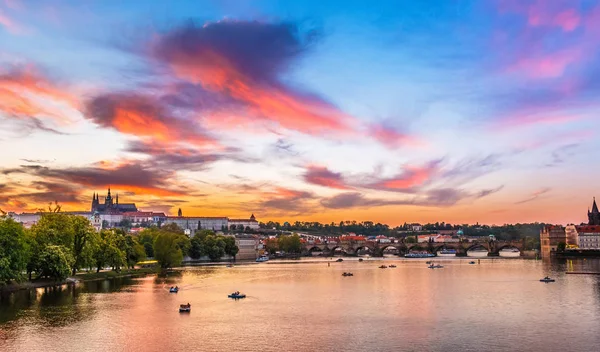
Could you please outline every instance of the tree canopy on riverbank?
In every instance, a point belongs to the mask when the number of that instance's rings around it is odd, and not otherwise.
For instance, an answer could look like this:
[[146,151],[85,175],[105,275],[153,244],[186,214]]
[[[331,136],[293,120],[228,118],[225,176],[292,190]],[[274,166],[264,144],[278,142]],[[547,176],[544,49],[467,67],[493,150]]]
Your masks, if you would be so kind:
[[98,271],[108,266],[118,271],[125,266],[132,267],[137,262],[146,258],[144,247],[135,236],[129,235],[120,230],[103,230],[98,234],[85,217],[64,214],[59,212],[49,212],[43,215],[38,222],[29,229],[25,229],[22,225],[7,217],[0,217],[0,285],[24,279],[25,272],[30,280],[42,278],[60,281],[82,269],[90,269],[94,268]]

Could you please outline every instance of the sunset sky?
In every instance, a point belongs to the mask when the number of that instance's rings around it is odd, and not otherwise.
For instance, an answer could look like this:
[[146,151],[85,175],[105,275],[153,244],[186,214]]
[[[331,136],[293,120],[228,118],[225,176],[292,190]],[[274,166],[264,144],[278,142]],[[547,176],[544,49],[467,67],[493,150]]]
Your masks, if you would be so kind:
[[185,215],[247,217],[253,212],[259,221],[313,221],[368,220],[396,225],[406,222],[508,223],[540,221],[557,223],[586,222],[586,212],[599,188],[600,1],[518,0],[496,1],[264,1],[224,0],[202,1],[34,1],[0,0],[0,208],[6,211],[31,211],[57,200],[65,210],[89,210],[93,192],[105,196],[108,185],[121,202],[134,202],[142,209],[176,213],[180,207]]

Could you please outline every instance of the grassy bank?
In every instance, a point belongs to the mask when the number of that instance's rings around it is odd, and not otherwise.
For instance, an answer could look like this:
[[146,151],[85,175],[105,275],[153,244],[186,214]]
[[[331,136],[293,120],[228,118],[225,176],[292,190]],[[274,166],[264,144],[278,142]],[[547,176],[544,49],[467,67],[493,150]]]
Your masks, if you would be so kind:
[[114,271],[88,272],[84,272],[76,274],[73,278],[74,278],[80,281],[89,281],[109,279],[125,277],[143,276],[150,274],[155,274],[160,272],[160,267],[150,267],[148,268],[124,269],[118,272]]
[[41,279],[29,281],[17,282],[13,282],[7,285],[0,285],[0,292],[11,292],[19,290],[57,286],[79,282],[92,281],[128,277],[136,277],[159,273],[162,270],[158,267],[150,267],[146,268],[141,268],[121,270],[120,272],[112,271],[102,271],[98,273],[94,272],[81,272],[62,281],[58,281]]

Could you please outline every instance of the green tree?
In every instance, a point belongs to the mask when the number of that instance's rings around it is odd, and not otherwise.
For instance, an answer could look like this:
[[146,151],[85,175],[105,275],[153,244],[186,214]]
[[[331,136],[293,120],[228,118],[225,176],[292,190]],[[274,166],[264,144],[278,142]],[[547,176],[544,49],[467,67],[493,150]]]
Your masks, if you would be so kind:
[[75,275],[76,271],[88,265],[92,260],[93,252],[88,248],[94,247],[92,241],[94,241],[96,237],[94,228],[86,218],[79,216],[73,216],[68,220],[72,221],[73,235],[73,243],[72,252],[74,260],[72,268],[72,275]]
[[144,248],[146,253],[146,257],[150,258],[154,258],[154,253],[153,246],[154,238],[159,234],[159,229],[155,227],[152,227],[142,230],[138,236],[138,240],[140,244],[142,244]]
[[208,235],[204,240],[204,244],[206,253],[212,261],[216,261],[220,259],[225,253],[225,241],[221,238],[214,235]]
[[0,284],[22,279],[22,274],[26,269],[30,254],[29,249],[29,245],[22,225],[10,218],[0,217]]
[[73,264],[74,260],[70,252],[66,247],[59,245],[48,245],[41,251],[40,256],[39,276],[57,280],[63,280],[68,277],[71,267]]
[[144,260],[146,258],[146,254],[144,246],[139,243],[136,237],[129,235],[124,236],[125,248],[125,253],[127,265],[128,267],[133,268],[137,262]]
[[302,248],[302,243],[301,245],[300,237],[296,234],[289,236],[280,236],[278,240],[279,249],[286,252],[287,253],[300,253]]
[[43,247],[47,245],[61,245],[68,249],[72,249],[75,235],[72,220],[73,216],[61,213],[44,213],[36,224],[32,226],[31,230],[37,242]]
[[235,237],[229,236],[224,236],[225,248],[224,247],[225,254],[235,257],[239,251],[239,249],[235,242]]
[[198,259],[205,255],[204,243],[203,239],[196,235],[191,240],[190,251],[189,249],[188,255],[193,259]]
[[175,233],[166,232],[162,232],[155,238],[153,246],[155,258],[159,263],[162,268],[170,268],[180,264],[183,259],[183,252],[180,245],[181,241],[180,237],[182,236]]
[[119,271],[122,266],[126,265],[126,253],[119,246],[119,244],[125,242],[119,237],[123,237],[112,230],[102,230],[100,233],[99,240],[93,256],[96,264],[97,272],[100,272],[104,267],[109,266],[113,268],[113,270]]

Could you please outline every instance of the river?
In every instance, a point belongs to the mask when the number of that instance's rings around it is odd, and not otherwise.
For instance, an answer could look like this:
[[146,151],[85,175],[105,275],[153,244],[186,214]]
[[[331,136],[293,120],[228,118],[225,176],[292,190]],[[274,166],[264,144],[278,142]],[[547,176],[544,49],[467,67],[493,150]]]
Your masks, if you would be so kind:
[[[292,264],[274,262],[228,267],[199,267],[187,268],[166,278],[153,276],[82,283],[77,285],[17,292],[2,296],[0,303],[0,351],[343,351],[594,351],[600,346],[600,276],[566,275],[565,271],[600,271],[600,260],[594,259],[554,262],[514,259],[482,259],[481,264],[469,265],[470,259],[435,260],[444,265],[443,269],[428,269],[424,260],[366,260],[361,263],[354,258],[331,264],[308,259]],[[236,301],[227,298],[227,294],[236,290],[246,293],[248,298]],[[180,303],[192,304],[191,314],[180,314],[177,310]],[[546,284],[538,281],[547,274],[557,279],[556,283]],[[182,289],[176,294],[169,294],[168,287],[177,285]],[[397,264],[397,268],[379,269],[380,263]],[[354,277],[341,277],[344,271],[353,271]]]

